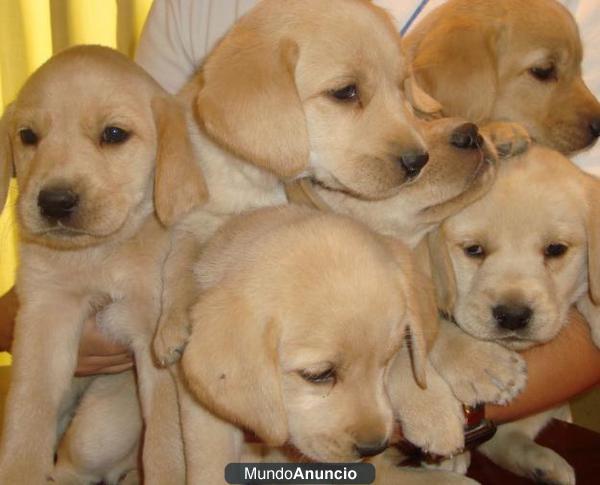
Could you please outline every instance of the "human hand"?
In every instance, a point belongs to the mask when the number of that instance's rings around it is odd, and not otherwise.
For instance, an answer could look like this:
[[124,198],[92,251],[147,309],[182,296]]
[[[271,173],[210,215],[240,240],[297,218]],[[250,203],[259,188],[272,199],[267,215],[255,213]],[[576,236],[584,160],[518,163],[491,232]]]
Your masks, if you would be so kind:
[[112,341],[102,333],[96,324],[96,318],[93,316],[86,320],[81,336],[78,355],[78,361],[75,376],[85,376],[97,374],[112,374],[121,372],[130,369],[134,364],[132,355],[129,349],[123,345]]

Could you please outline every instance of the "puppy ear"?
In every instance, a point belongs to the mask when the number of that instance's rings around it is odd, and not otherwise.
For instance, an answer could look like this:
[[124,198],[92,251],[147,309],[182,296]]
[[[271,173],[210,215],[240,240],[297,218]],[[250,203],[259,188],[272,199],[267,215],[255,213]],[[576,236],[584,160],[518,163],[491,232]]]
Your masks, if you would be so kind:
[[14,163],[11,139],[10,138],[8,129],[9,119],[11,116],[13,110],[12,105],[7,106],[3,115],[0,119],[0,213],[1,213],[6,202],[10,182],[11,178],[14,174]]
[[410,351],[415,380],[421,388],[426,388],[426,362],[428,350],[432,347],[438,328],[438,318],[434,292],[431,280],[415,265],[415,255],[402,242],[390,237],[384,238],[393,255],[399,271],[399,281],[404,294],[407,307],[406,314],[407,323],[405,329],[407,345]]
[[407,99],[411,105],[419,115],[429,118],[438,118],[443,115],[442,111],[443,109],[441,104],[426,93],[418,84],[413,75],[411,76],[404,81],[404,88]]
[[495,54],[495,37],[491,26],[487,28],[474,20],[466,17],[446,21],[442,18],[439,22],[429,25],[430,29],[421,36],[418,44],[408,50],[414,53],[412,69],[424,89],[443,106],[444,113],[448,116],[459,116],[475,121],[488,118],[492,112],[497,86],[497,74]]
[[587,220],[588,269],[588,282],[590,299],[596,306],[600,306],[600,184],[596,179],[589,181],[593,185],[588,192],[589,196],[589,210]]
[[431,267],[431,273],[437,296],[437,304],[439,309],[449,314],[453,314],[457,290],[456,285],[456,278],[446,243],[443,234],[443,228],[438,228],[429,233],[427,241],[429,256]]
[[166,226],[170,226],[193,208],[206,202],[208,198],[208,190],[199,165],[195,160],[182,109],[175,100],[164,97],[157,97],[151,102],[157,131],[157,150],[155,174],[154,195],[155,210],[160,221]]
[[303,108],[295,85],[294,72],[298,56],[298,47],[296,43],[288,39],[277,40],[260,33],[260,29],[248,27],[242,23],[236,27],[218,46],[206,62],[200,75],[203,79],[202,86],[196,100],[197,119],[208,135],[238,156],[283,178],[292,178],[307,168],[309,156],[308,136]]
[[252,431],[270,446],[281,446],[287,441],[288,435],[287,419],[283,401],[277,346],[279,338],[279,329],[274,321],[262,321],[238,292],[222,284],[205,292],[191,310],[193,330],[182,360],[183,370],[190,388],[198,399],[214,414],[239,426]]

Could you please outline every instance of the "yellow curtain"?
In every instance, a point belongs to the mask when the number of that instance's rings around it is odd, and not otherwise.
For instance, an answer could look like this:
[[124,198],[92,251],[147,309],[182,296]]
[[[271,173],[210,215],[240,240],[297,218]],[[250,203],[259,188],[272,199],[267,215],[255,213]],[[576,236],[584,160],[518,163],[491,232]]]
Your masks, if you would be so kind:
[[[153,0],[0,0],[0,111],[13,100],[27,77],[53,54],[69,46],[77,44],[101,44],[115,48],[128,55],[133,55],[138,37],[151,4]],[[0,295],[4,294],[13,286],[17,261],[17,234],[14,210],[17,188],[13,180],[4,211],[0,215]],[[8,356],[0,353],[0,365],[8,363]]]

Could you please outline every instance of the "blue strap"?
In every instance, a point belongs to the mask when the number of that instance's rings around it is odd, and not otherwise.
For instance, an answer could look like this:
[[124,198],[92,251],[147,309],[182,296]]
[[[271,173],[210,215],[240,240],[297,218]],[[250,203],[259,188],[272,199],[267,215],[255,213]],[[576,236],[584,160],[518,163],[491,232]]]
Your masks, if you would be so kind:
[[403,37],[414,22],[418,16],[430,0],[422,0],[419,5],[405,24],[402,28],[400,32],[400,33]]

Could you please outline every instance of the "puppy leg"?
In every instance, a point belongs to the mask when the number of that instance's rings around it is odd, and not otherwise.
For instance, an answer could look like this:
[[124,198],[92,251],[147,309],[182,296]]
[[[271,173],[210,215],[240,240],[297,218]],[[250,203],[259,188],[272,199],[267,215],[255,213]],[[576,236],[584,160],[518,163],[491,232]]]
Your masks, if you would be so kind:
[[166,261],[163,275],[164,287],[162,299],[162,309],[153,344],[154,355],[160,366],[167,366],[179,360],[190,334],[190,323],[188,315],[188,310],[198,293],[193,272],[193,265],[199,255],[202,244],[197,239],[182,231],[176,231],[172,237],[172,247]]
[[138,382],[145,426],[142,456],[144,483],[149,485],[153,484],[160,485],[167,483],[185,483],[185,468],[179,411],[177,400],[177,389],[168,369],[159,369],[154,367],[150,347],[144,349],[136,348],[135,352],[138,377]]
[[531,143],[531,137],[525,128],[521,125],[517,123],[505,122],[490,122],[481,128],[480,132],[489,139],[496,149],[497,154],[501,159],[508,158],[518,155],[527,151]]
[[139,444],[142,431],[141,414],[133,370],[116,375],[100,376],[95,379],[80,402],[72,422],[60,443],[57,453],[57,460],[53,476],[55,482],[59,484],[105,482],[110,485],[118,483],[121,476],[137,468],[138,462]]
[[402,349],[395,358],[389,373],[387,385],[393,408],[397,418],[401,424],[404,437],[425,451],[436,455],[447,456],[455,453],[464,447],[464,416],[462,405],[454,396],[448,385],[428,362],[426,371],[427,379],[427,389],[422,389],[416,383],[412,371],[409,353],[406,349]]
[[182,379],[181,372],[177,369],[178,378],[177,378],[186,464],[186,483],[193,484],[209,484],[214,485],[225,484],[224,475],[225,466],[229,463],[240,461],[242,455],[243,435],[240,430],[213,415],[194,399]]
[[439,335],[430,354],[430,359],[434,367],[449,385],[457,398],[462,402],[469,405],[485,402],[491,402],[503,404],[508,402],[518,395],[525,387],[527,376],[525,360],[517,353],[492,342],[486,342],[473,338],[455,325],[443,318],[440,323]]
[[56,294],[42,293],[37,288],[37,292],[24,292],[32,298],[24,298],[17,318],[13,348],[14,363],[12,369],[11,384],[6,402],[2,440],[0,447],[0,484],[22,484],[43,483],[52,472],[59,408],[71,384],[75,367],[79,337],[83,322],[89,312],[88,302],[73,298],[61,293]]
[[575,472],[565,459],[552,450],[539,445],[533,441],[535,437],[551,419],[563,409],[559,408],[511,423],[499,426],[496,435],[489,441],[479,447],[480,451],[498,465],[518,475],[527,477],[537,482],[550,483],[564,485],[575,485]]

